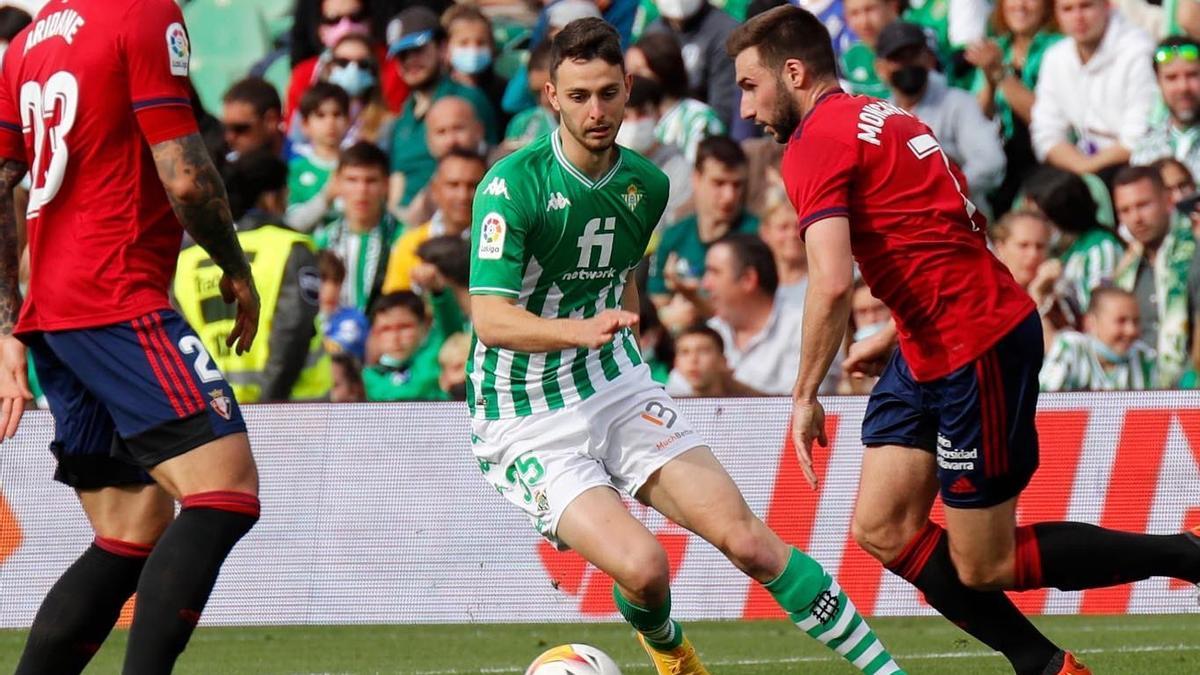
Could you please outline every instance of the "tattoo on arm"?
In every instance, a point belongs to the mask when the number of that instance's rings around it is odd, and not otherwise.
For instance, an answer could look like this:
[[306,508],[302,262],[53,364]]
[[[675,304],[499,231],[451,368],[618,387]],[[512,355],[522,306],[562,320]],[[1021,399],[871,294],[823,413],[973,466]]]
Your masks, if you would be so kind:
[[19,287],[19,276],[20,252],[18,248],[18,233],[13,191],[19,184],[28,168],[24,162],[8,159],[0,160],[0,336],[12,336],[18,318],[21,302]]
[[249,277],[250,268],[237,238],[223,181],[215,167],[199,134],[193,134],[155,144],[152,149],[158,171],[176,215],[190,235],[211,257],[222,270],[234,277]]

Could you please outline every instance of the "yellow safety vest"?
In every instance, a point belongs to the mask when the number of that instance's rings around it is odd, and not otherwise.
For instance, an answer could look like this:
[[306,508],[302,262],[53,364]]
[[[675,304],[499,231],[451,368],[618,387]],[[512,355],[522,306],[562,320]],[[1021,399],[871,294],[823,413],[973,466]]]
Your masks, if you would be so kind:
[[[286,263],[294,244],[301,243],[312,249],[314,244],[310,237],[274,225],[266,225],[237,235],[249,261],[260,298],[261,308],[257,336],[250,350],[240,356],[225,344],[235,322],[235,306],[224,304],[219,286],[222,271],[199,245],[181,251],[174,283],[174,295],[183,315],[195,330],[232,387],[239,403],[253,403],[261,400],[264,371],[268,362],[269,338],[284,276]],[[291,391],[291,400],[318,400],[326,398],[332,385],[331,358],[324,350],[319,323],[310,346],[306,363]]]

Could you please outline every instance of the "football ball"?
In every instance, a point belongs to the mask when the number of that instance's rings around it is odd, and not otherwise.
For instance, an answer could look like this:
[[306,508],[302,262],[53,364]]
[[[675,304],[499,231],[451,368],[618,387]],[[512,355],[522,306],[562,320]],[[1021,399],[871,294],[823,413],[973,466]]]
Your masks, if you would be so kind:
[[583,644],[567,644],[552,648],[540,655],[525,671],[525,675],[620,675],[621,671],[612,658],[597,648]]

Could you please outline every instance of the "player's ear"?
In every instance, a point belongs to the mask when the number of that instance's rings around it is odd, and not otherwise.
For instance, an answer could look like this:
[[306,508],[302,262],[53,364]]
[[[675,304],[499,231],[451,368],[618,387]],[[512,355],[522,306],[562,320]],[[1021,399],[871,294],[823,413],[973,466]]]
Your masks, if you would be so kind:
[[555,112],[561,113],[561,108],[557,96],[557,92],[553,76],[547,80],[545,87],[545,91],[547,99],[550,103]]
[[803,62],[798,59],[787,59],[783,65],[783,80],[793,89],[799,89],[804,85],[807,73]]
[[628,103],[631,94],[632,84],[632,74],[627,72],[626,72],[624,77],[625,97],[625,103]]

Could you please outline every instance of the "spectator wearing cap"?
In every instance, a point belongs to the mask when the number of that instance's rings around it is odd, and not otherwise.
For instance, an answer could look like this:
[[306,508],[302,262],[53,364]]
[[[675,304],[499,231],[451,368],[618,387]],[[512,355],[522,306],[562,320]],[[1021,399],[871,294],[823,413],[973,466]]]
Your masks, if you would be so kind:
[[222,121],[227,149],[226,161],[235,162],[240,155],[263,149],[282,157],[284,142],[282,127],[282,105],[278,94],[273,85],[261,78],[249,77],[232,84],[223,97]]
[[1128,22],[1104,0],[1055,0],[1056,21],[1067,37],[1046,50],[1036,88],[1030,131],[1037,160],[1074,173],[1109,176],[1130,159],[1130,153],[1147,130],[1149,114],[1157,93],[1152,62],[1154,47],[1148,35]]
[[886,82],[881,81],[875,71],[876,45],[879,35],[883,28],[897,20],[900,12],[899,0],[844,0],[845,21],[859,39],[841,54],[841,75],[849,92],[884,99],[888,98],[890,91]]
[[1200,174],[1200,44],[1188,37],[1169,37],[1158,44],[1154,53],[1153,64],[1158,85],[1169,114],[1166,118],[1152,125],[1148,132],[1137,141],[1130,160],[1132,165],[1147,165],[1163,158],[1173,158],[1183,163],[1194,176]]
[[928,44],[925,31],[913,22],[896,21],[882,29],[877,42],[876,72],[888,83],[892,93],[891,99],[900,107],[909,111],[931,128],[947,158],[959,166],[966,178],[972,201],[978,206],[987,206],[987,194],[1003,181],[1006,162],[997,124],[983,115],[975,98],[965,91],[950,87],[942,74],[936,71],[936,58]]
[[631,74],[644,77],[657,83],[662,91],[659,106],[659,120],[655,130],[656,137],[660,143],[677,147],[689,162],[695,161],[697,145],[707,137],[724,135],[727,127],[711,106],[689,96],[688,76],[680,46],[675,36],[661,32],[644,36],[626,52],[626,70]]
[[446,96],[457,96],[467,100],[475,110],[476,116],[484,126],[485,136],[489,143],[498,142],[498,130],[495,113],[485,95],[476,88],[454,81],[447,70],[445,36],[436,15],[425,7],[417,5],[404,10],[389,25],[389,53],[396,56],[403,78],[412,91],[393,128],[389,204],[404,208],[428,181],[437,163],[426,144],[426,116],[435,101]]
[[735,80],[733,62],[725,52],[726,40],[738,23],[733,17],[704,0],[655,0],[661,16],[647,27],[646,33],[663,32],[674,36],[680,45],[691,95],[711,106],[726,129],[738,118],[737,106],[740,99]]
[[655,81],[634,74],[623,120],[615,142],[647,157],[669,177],[669,194],[662,218],[650,244],[651,252],[656,247],[663,227],[674,220],[684,207],[692,201],[691,165],[677,147],[660,142],[656,134],[662,98],[661,89]]
[[348,354],[352,356],[360,363],[365,359],[366,343],[369,327],[368,319],[361,311],[351,307],[343,307],[333,312],[325,321],[324,336],[325,350],[332,355],[343,354]]
[[485,94],[497,116],[500,128],[505,128],[511,116],[502,111],[501,103],[509,81],[495,73],[494,66],[496,47],[492,23],[477,7],[465,4],[454,4],[440,17],[447,36],[447,50],[451,76],[456,82],[476,88]]

